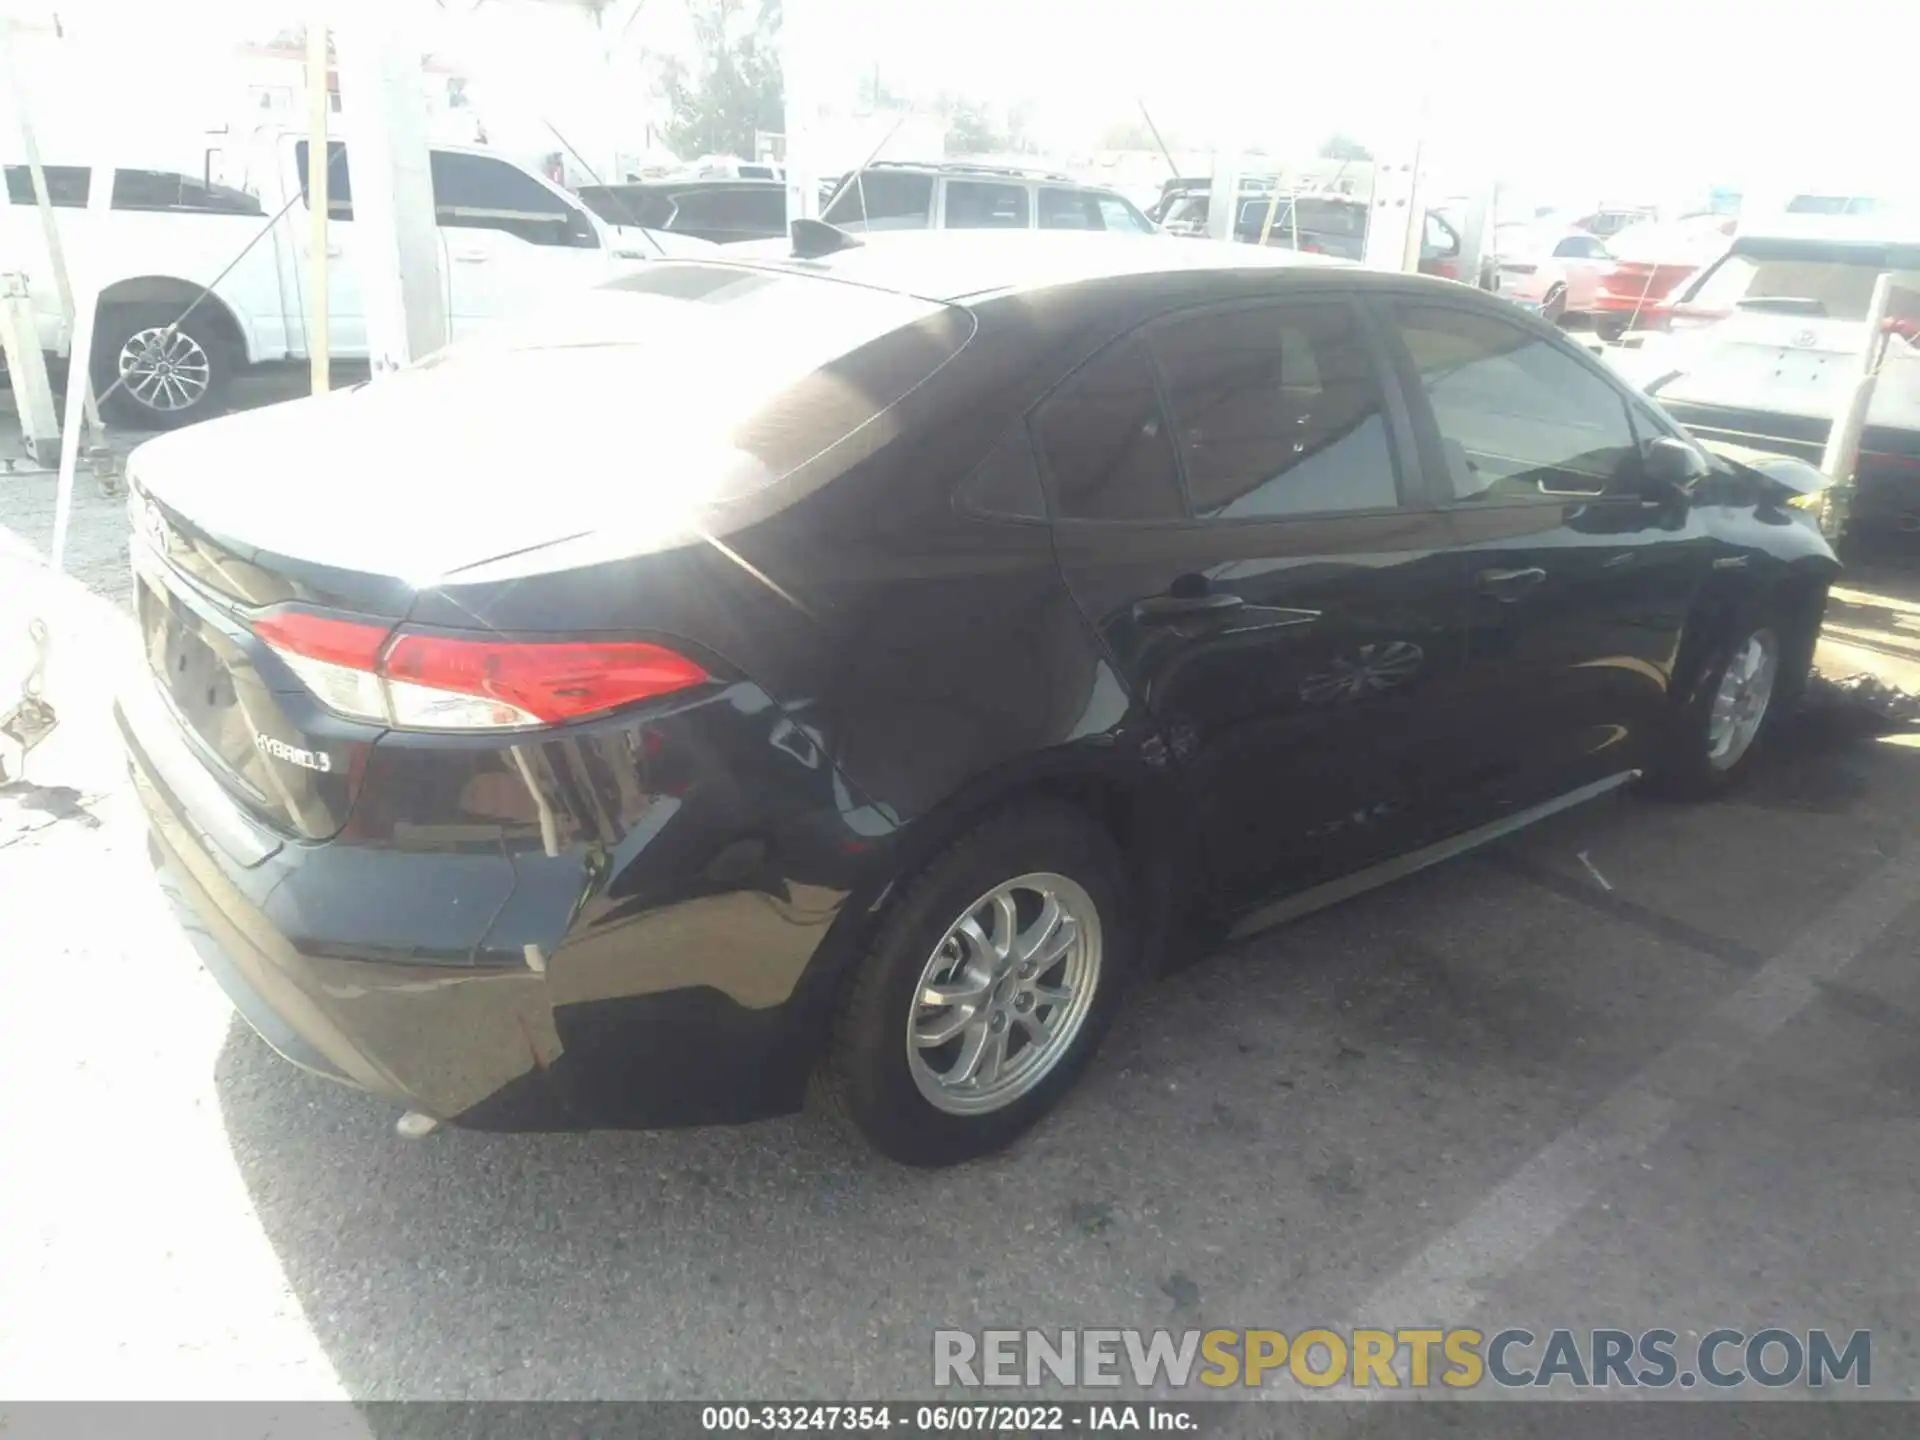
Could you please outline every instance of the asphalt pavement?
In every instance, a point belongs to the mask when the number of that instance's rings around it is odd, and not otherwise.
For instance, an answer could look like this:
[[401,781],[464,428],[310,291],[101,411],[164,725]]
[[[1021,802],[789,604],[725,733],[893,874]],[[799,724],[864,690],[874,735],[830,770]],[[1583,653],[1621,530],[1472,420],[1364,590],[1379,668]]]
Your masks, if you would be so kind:
[[[0,626],[29,609],[55,619],[54,696],[65,722],[0,801],[0,1095],[0,1398],[866,1398],[927,1393],[934,1327],[1440,1325],[1872,1330],[1875,1394],[1919,1396],[1920,969],[1920,746],[1831,720],[1795,724],[1739,799],[1692,808],[1621,795],[1217,955],[1141,995],[1064,1109],[1006,1156],[933,1175],[890,1166],[819,1116],[675,1133],[397,1138],[392,1107],[287,1067],[241,1024],[160,911],[104,707],[116,666],[130,664],[121,501],[83,489],[74,532],[80,582],[46,574],[51,482],[0,476]],[[1910,674],[1920,614],[1910,571],[1870,568],[1851,578],[1822,665]]]

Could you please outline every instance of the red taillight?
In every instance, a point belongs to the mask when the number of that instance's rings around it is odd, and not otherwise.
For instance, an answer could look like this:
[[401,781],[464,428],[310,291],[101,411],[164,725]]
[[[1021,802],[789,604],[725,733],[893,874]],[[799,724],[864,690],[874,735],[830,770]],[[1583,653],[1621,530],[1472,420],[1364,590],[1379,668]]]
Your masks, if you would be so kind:
[[390,640],[391,627],[291,610],[258,617],[252,626],[325,706],[353,718],[420,729],[482,730],[566,723],[701,684],[711,678],[700,665],[665,647],[647,642],[527,642],[404,630]]
[[389,681],[503,702],[543,723],[562,723],[697,685],[710,678],[699,665],[664,647],[644,642],[564,643],[520,643],[403,632],[386,652],[381,671]]
[[259,617],[252,622],[253,631],[277,650],[297,654],[308,659],[373,672],[392,626],[333,618],[299,611],[285,611]]

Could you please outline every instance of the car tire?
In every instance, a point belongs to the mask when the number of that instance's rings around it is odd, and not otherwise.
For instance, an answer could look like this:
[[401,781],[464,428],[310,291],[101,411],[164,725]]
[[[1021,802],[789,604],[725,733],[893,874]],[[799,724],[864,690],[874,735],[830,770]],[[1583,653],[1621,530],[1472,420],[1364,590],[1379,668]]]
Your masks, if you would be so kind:
[[235,366],[232,349],[210,317],[197,312],[180,319],[180,305],[116,305],[103,310],[96,328],[91,371],[104,413],[116,423],[138,430],[170,430],[222,413]]
[[1596,315],[1592,322],[1593,330],[1600,340],[1607,343],[1616,343],[1626,334],[1626,323],[1616,317]]
[[[1122,858],[1107,834],[1080,811],[1056,802],[1030,802],[1000,812],[959,837],[920,871],[892,902],[845,991],[820,1079],[823,1097],[882,1154],[911,1166],[934,1167],[959,1163],[1003,1149],[1054,1108],[1083,1073],[1115,1017],[1131,976],[1137,946]],[[1029,974],[1021,958],[1029,943],[1038,947],[1041,965]],[[956,1003],[928,1005],[921,998],[936,986]],[[1010,927],[1000,897],[1012,904]],[[1049,902],[1059,922],[1048,929]]]
[[1565,324],[1566,291],[1564,286],[1556,285],[1550,289],[1543,301],[1541,313],[1544,319],[1555,326]]
[[1799,640],[1786,608],[1777,604],[1754,603],[1740,607],[1720,631],[1689,689],[1681,695],[1662,752],[1647,778],[1647,788],[1656,795],[1683,800],[1712,799],[1727,792],[1745,779],[1775,726],[1804,690],[1811,653]]

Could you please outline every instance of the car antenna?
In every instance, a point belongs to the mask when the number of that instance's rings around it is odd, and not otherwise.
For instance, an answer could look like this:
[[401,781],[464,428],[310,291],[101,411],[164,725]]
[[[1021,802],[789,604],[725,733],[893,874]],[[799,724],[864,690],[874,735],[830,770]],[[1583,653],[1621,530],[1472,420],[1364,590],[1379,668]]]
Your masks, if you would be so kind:
[[850,184],[854,185],[859,198],[862,224],[868,224],[864,194],[863,175],[865,169],[872,165],[914,112],[911,105],[902,107],[893,125],[880,140],[859,167],[843,177],[821,208],[821,215],[828,213]]
[[804,259],[815,259],[862,246],[863,242],[853,235],[835,226],[819,220],[800,218],[791,223],[792,257]]
[[605,184],[594,169],[551,121],[542,117],[542,123],[588,175],[594,185],[609,192],[622,210],[626,212],[634,227],[663,259],[670,258],[665,248],[649,227],[642,225],[626,201]]

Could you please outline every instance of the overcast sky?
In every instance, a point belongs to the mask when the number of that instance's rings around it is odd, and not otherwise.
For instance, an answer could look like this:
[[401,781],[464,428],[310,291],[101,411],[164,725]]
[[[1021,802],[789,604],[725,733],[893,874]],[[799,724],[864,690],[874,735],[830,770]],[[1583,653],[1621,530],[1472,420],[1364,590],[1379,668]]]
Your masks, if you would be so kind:
[[[890,90],[924,98],[944,90],[1034,104],[1038,134],[1066,150],[1086,146],[1145,100],[1162,128],[1187,139],[1302,151],[1341,129],[1384,151],[1422,128],[1430,153],[1450,170],[1492,168],[1509,176],[1572,173],[1605,190],[1664,189],[1678,183],[1882,188],[1915,183],[1912,67],[1883,64],[1882,55],[1911,57],[1920,28],[1917,0],[1824,0],[1817,6],[1702,0],[1496,0],[1448,5],[1403,0],[856,0],[784,0],[798,38],[812,28],[829,89],[850,94],[857,76],[877,70]],[[142,61],[207,40],[266,34],[314,7],[271,0],[60,0],[0,0],[0,11],[60,11],[76,33],[106,34]],[[467,22],[451,24],[428,0],[339,0],[409,6],[425,30],[461,32],[490,69],[518,72],[482,77],[494,85],[554,86],[554,68],[519,42],[498,48],[470,42],[490,29],[488,9],[524,0],[486,0]],[[656,53],[686,45],[682,0],[647,0],[630,35]],[[467,10],[472,0],[445,0],[449,11]]]

